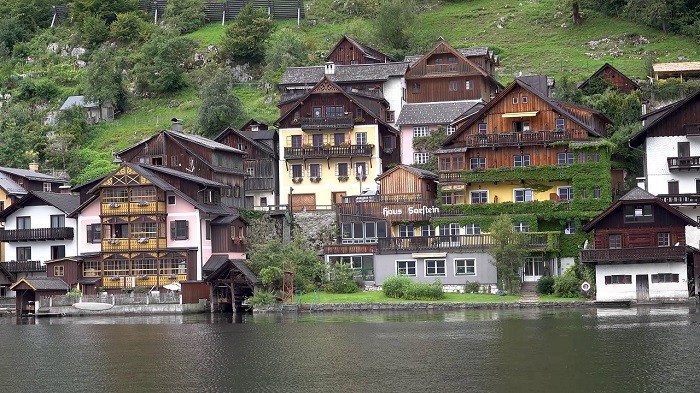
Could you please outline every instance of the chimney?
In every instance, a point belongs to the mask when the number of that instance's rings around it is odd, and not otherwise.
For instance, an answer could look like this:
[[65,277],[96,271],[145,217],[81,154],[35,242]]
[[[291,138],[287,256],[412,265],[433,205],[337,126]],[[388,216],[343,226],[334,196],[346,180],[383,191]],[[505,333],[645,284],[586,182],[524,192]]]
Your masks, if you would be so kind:
[[29,165],[29,170],[35,172],[39,170],[39,164],[35,162],[30,162]]
[[328,75],[333,75],[335,72],[335,66],[334,62],[327,62],[325,65],[325,74]]
[[176,118],[172,118],[171,120],[172,124],[171,130],[174,131],[178,132],[182,132],[183,130],[182,124],[182,120]]

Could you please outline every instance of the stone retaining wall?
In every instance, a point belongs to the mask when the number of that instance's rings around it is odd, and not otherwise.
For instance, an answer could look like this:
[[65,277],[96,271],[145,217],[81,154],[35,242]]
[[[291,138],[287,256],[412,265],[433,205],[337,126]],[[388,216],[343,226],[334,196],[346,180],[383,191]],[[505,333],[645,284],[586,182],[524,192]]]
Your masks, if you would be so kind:
[[544,302],[523,304],[518,302],[463,303],[449,302],[428,302],[406,303],[397,302],[393,303],[354,303],[332,304],[310,304],[306,303],[298,305],[279,305],[279,304],[255,308],[253,312],[312,311],[320,312],[331,311],[404,311],[431,310],[450,310],[473,309],[506,309],[529,308],[555,308],[596,307],[595,303],[591,301],[573,301],[569,302]]
[[129,315],[145,315],[176,314],[203,313],[207,311],[206,304],[206,300],[200,300],[199,304],[161,304],[139,305],[116,305],[112,308],[107,310],[97,311],[83,310],[75,308],[71,306],[58,306],[43,308],[42,311],[46,310],[49,314],[58,314],[66,316],[79,316],[98,315],[102,316]]

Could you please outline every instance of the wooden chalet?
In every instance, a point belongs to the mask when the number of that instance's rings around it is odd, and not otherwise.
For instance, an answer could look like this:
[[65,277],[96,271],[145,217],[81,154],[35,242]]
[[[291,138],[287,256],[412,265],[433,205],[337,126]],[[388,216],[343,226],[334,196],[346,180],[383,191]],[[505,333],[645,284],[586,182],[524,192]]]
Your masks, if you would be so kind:
[[53,277],[23,277],[9,288],[16,292],[16,305],[19,315],[35,315],[38,311],[39,300],[42,298],[65,295],[70,290],[70,286],[65,282],[59,278]]
[[29,169],[20,169],[16,168],[0,167],[0,176],[10,180],[16,185],[20,187],[26,191],[61,192],[60,187],[68,183],[65,179],[49,175],[39,172],[38,164],[31,163]]
[[161,131],[146,139],[130,147],[116,153],[118,161],[153,165],[178,171],[182,173],[207,179],[224,184],[225,191],[221,195],[221,202],[230,207],[244,207],[244,185],[245,173],[244,162],[245,152],[237,148],[220,143],[198,135],[182,133],[180,122],[173,122],[173,130]]
[[411,64],[405,75],[406,89],[406,103],[434,102],[468,100],[480,100],[488,101],[496,95],[503,87],[493,76],[498,59],[487,48],[461,49],[456,49],[450,46],[444,39],[440,38],[436,46],[430,51],[416,60],[416,56],[409,58]]
[[[283,155],[280,159],[280,187],[283,202],[288,198],[294,209],[313,209],[320,205],[329,206],[340,201],[343,196],[350,195],[358,188],[356,183],[373,179],[390,165],[400,163],[398,131],[385,120],[388,103],[383,99],[341,89],[337,84],[325,77],[291,106],[281,105],[286,109],[276,123],[279,129]],[[293,194],[289,190],[292,186]]]
[[608,63],[606,63],[602,66],[587,79],[579,85],[578,89],[583,89],[587,88],[592,80],[596,78],[601,78],[611,83],[619,91],[627,94],[640,89],[640,86],[634,81]]
[[[279,205],[279,170],[276,132],[274,130],[260,129],[253,131],[243,131],[229,127],[216,137],[215,141],[238,149],[246,153],[243,164],[246,175],[244,183],[245,197],[245,207],[249,209],[267,208],[268,206]],[[248,124],[246,128],[250,129],[254,125]]]
[[580,250],[580,262],[596,265],[596,277],[598,300],[631,300],[644,301],[655,298],[688,298],[688,277],[694,277],[694,257],[698,252],[697,248],[688,247],[686,243],[685,226],[698,226],[697,222],[666,203],[640,188],[635,188],[623,196],[606,210],[583,227],[584,232],[594,231],[594,240],[591,248]]
[[269,124],[265,122],[255,119],[249,119],[244,125],[240,127],[240,131],[247,132],[265,131],[269,130]]
[[659,79],[678,78],[682,80],[700,78],[700,62],[678,62],[676,63],[656,63],[652,65],[654,75],[654,79],[659,80]]
[[259,286],[259,281],[257,277],[243,260],[229,259],[227,255],[212,255],[203,268],[204,281],[209,287],[211,304],[221,312],[235,311],[241,309],[246,298],[250,297],[254,295],[255,288]]
[[331,50],[326,57],[326,61],[340,65],[347,64],[362,64],[383,63],[392,62],[393,60],[387,55],[366,45],[360,43],[345,34]]

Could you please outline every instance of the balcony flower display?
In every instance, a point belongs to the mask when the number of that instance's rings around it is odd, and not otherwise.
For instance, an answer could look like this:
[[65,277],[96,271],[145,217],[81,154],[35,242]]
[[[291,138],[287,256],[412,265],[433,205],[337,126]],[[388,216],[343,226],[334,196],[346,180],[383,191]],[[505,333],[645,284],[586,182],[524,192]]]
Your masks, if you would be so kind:
[[321,181],[321,177],[320,176],[318,177],[311,177],[310,180],[311,182],[316,183],[320,182]]
[[349,177],[347,176],[338,176],[338,180],[341,182],[345,182],[349,180]]
[[293,179],[292,177],[292,182],[296,184],[302,183],[303,179],[302,177],[294,177]]

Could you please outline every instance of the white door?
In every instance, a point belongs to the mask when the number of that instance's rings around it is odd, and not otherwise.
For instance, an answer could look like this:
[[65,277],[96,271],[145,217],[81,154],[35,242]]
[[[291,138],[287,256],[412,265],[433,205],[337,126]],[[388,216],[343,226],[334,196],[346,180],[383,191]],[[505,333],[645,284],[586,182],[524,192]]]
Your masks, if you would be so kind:
[[543,257],[527,257],[525,261],[523,279],[523,281],[527,282],[531,282],[539,280],[544,274],[544,264]]

